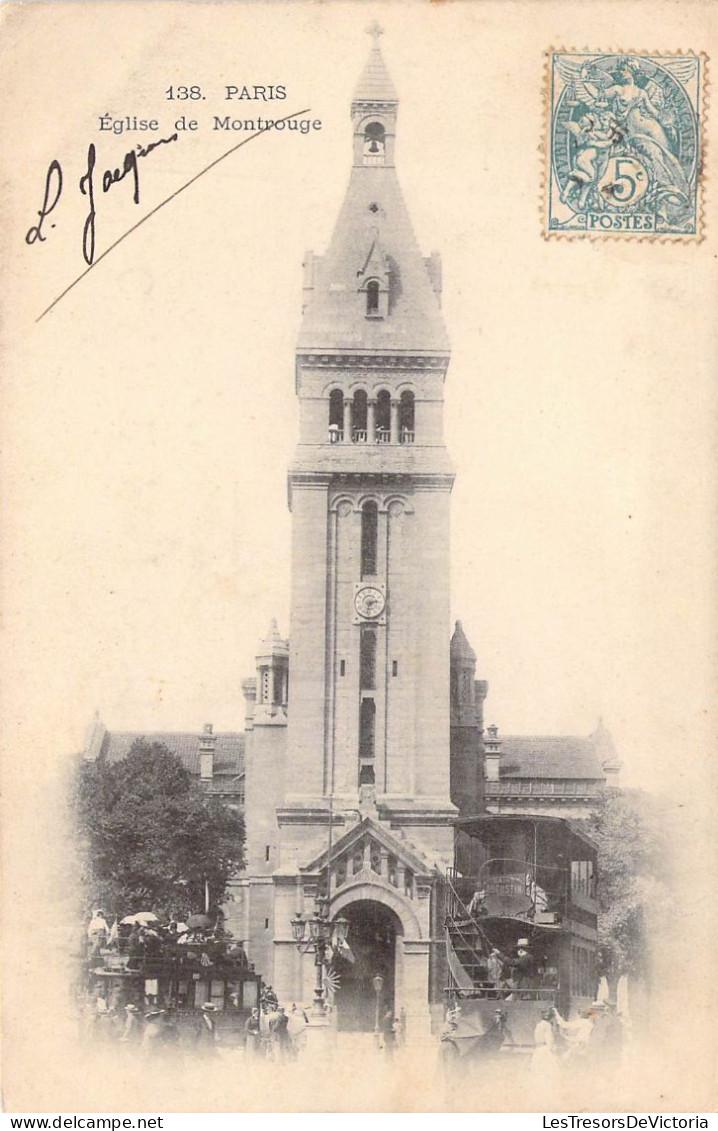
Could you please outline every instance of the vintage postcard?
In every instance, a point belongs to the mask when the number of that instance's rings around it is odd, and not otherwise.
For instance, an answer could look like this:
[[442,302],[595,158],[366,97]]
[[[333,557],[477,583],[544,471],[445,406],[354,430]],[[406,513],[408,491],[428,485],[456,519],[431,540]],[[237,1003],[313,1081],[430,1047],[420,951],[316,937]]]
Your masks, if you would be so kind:
[[713,81],[718,12],[712,3],[475,3],[93,2],[2,5],[2,258],[4,1107],[11,1113],[288,1113],[579,1112],[653,1113],[655,1126],[707,1127],[714,1094],[715,824],[713,633],[718,244]]

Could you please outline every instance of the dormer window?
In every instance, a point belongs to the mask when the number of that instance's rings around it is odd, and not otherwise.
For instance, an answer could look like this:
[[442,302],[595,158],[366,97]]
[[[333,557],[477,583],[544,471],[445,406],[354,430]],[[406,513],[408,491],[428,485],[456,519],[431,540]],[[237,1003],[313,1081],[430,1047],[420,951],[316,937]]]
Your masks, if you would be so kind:
[[366,285],[366,311],[367,317],[377,317],[380,315],[379,304],[380,286],[378,280],[370,280]]
[[363,158],[363,164],[376,166],[385,164],[385,128],[380,122],[369,122],[366,127],[364,133]]

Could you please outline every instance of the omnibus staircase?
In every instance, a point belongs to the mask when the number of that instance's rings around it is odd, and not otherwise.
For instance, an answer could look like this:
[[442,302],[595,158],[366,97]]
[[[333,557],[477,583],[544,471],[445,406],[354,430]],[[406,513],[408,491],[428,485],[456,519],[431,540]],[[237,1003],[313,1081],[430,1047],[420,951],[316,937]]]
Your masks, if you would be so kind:
[[448,961],[451,980],[459,991],[485,991],[490,989],[491,985],[487,980],[486,962],[491,949],[491,944],[479,922],[469,911],[449,876],[448,883],[447,915],[445,925]]

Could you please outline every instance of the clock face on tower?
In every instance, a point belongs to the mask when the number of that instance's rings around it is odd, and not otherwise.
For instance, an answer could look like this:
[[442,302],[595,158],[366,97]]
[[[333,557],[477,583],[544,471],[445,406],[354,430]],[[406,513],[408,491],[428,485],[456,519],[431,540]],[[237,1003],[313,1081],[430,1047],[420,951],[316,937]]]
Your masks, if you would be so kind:
[[357,591],[354,601],[356,611],[361,618],[369,620],[379,618],[384,610],[385,602],[385,596],[379,588],[372,586],[363,586]]

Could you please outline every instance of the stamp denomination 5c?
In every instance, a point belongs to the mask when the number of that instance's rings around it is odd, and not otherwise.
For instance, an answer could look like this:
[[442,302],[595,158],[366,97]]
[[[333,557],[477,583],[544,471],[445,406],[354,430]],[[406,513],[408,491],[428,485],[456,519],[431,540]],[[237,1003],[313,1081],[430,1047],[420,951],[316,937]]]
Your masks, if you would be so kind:
[[693,55],[550,52],[548,72],[550,118],[547,149],[546,235],[574,235],[694,239],[700,236],[700,209],[702,138],[702,115],[704,111],[704,56]]

